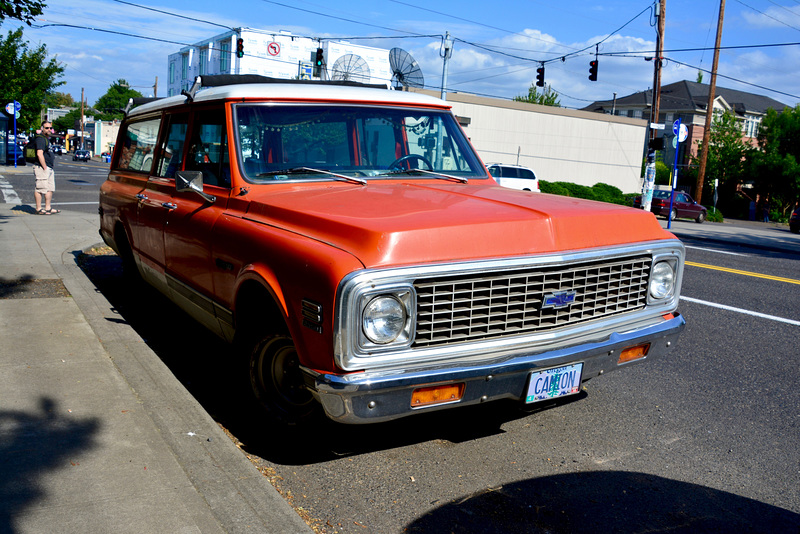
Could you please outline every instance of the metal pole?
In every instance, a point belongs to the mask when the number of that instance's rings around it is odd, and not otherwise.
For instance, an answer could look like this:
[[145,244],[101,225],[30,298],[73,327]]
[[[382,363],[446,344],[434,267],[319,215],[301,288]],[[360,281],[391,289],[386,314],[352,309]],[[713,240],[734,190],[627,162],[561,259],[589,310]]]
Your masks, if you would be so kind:
[[452,54],[452,50],[453,42],[448,31],[446,34],[443,44],[443,50],[440,56],[443,57],[443,69],[441,93],[441,99],[446,101],[446,91],[448,71],[448,60]]
[[703,186],[707,161],[711,129],[713,121],[713,104],[715,97],[715,90],[718,62],[722,31],[724,14],[725,0],[721,0],[720,5],[715,47],[714,51],[707,109],[702,145],[702,151],[700,155],[700,161],[695,193],[695,199],[698,204],[701,202]]

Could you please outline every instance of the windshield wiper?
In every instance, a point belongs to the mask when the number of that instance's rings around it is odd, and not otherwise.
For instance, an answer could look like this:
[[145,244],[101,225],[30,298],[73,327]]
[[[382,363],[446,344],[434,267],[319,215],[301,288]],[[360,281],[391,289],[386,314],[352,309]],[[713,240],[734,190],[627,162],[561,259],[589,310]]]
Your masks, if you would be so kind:
[[305,167],[296,167],[293,168],[271,171],[258,174],[257,177],[284,175],[313,173],[330,175],[340,179],[361,185],[367,185],[367,180],[361,178],[335,173],[329,171]]
[[468,179],[465,177],[461,177],[442,173],[429,171],[421,169],[409,169],[407,170],[402,170],[394,171],[386,173],[388,175],[396,175],[417,173],[421,173],[429,175],[439,179],[455,180],[464,183],[468,183]]

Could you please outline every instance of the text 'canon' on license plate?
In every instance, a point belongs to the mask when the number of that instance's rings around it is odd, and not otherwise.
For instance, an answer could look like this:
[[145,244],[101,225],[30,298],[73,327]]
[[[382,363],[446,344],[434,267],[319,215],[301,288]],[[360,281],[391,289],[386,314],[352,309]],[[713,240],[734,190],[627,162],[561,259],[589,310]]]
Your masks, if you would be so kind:
[[541,371],[533,372],[530,377],[526,398],[526,403],[531,403],[573,394],[578,393],[580,390],[582,367],[582,362],[561,367],[549,369]]

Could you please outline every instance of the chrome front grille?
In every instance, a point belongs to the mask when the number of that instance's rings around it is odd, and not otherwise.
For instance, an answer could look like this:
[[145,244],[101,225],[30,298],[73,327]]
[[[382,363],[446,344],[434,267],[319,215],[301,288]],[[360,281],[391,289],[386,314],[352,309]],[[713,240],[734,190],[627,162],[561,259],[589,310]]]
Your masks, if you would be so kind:
[[[418,348],[543,332],[587,321],[642,309],[646,305],[647,285],[651,263],[650,254],[601,261],[435,278],[417,280],[414,284],[417,294],[417,313],[416,336],[413,346]],[[549,306],[544,304],[546,299],[550,299]],[[572,296],[574,301],[566,303]]]

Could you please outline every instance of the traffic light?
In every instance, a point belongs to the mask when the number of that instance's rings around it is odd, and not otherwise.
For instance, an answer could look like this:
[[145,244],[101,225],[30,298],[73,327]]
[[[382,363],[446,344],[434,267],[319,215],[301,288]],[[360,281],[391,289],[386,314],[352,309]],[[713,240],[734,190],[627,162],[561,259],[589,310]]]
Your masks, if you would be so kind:
[[243,38],[238,38],[237,40],[236,55],[239,59],[244,57],[244,42]]
[[317,48],[315,53],[314,60],[313,75],[316,77],[321,77],[321,74],[324,63],[324,53],[322,48]]
[[597,81],[598,67],[598,61],[593,59],[590,63],[589,76],[589,80],[593,81]]
[[541,66],[537,68],[537,72],[536,85],[540,87],[544,87],[545,83],[544,82],[544,74],[545,72],[544,65]]

